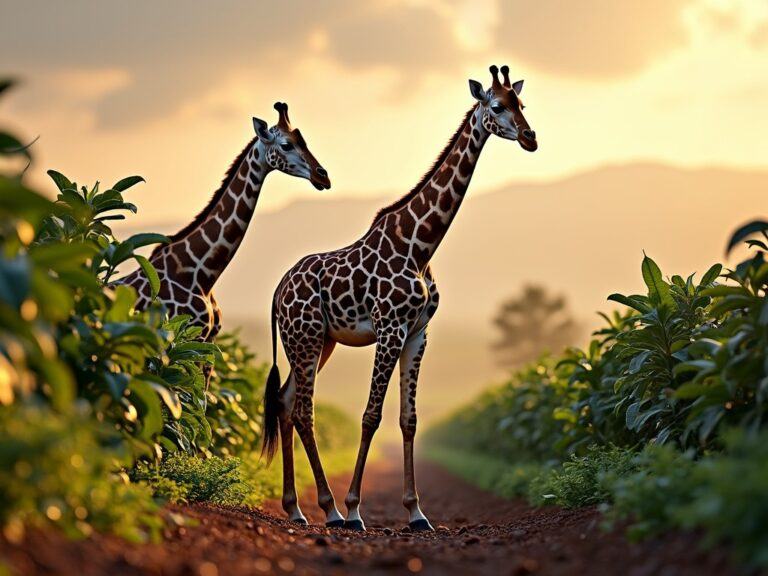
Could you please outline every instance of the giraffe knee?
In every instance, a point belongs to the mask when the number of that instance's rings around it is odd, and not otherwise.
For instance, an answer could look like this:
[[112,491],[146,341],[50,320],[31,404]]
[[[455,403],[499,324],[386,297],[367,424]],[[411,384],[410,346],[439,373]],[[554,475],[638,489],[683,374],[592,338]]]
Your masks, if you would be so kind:
[[309,433],[313,430],[314,423],[314,419],[311,413],[309,414],[301,412],[297,414],[294,414],[292,419],[296,430],[301,435]]
[[372,436],[376,431],[379,427],[381,422],[382,416],[380,411],[373,411],[369,412],[367,411],[364,415],[362,420],[362,424],[363,432]]
[[400,421],[400,426],[404,439],[413,439],[415,436],[417,425],[417,418],[415,414],[405,416],[401,416]]

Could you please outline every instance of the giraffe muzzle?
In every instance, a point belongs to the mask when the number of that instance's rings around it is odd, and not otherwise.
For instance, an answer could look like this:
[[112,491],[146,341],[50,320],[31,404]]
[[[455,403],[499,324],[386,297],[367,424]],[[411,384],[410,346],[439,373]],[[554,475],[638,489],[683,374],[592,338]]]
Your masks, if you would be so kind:
[[310,181],[317,190],[323,190],[331,188],[331,183],[327,172],[322,166],[317,166],[311,173],[310,177]]
[[520,134],[518,138],[518,142],[523,149],[530,152],[537,151],[538,145],[536,138],[536,134],[533,130],[529,129],[525,129],[520,132]]

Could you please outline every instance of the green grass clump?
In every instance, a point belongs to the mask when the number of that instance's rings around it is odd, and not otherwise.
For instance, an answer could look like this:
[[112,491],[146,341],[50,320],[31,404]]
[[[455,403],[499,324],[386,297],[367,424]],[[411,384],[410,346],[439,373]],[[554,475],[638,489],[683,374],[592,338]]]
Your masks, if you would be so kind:
[[428,446],[426,455],[430,459],[440,464],[453,473],[477,486],[506,498],[526,497],[530,482],[548,468],[546,464],[534,463],[507,463],[482,454],[474,454],[459,450],[450,449],[446,447]]

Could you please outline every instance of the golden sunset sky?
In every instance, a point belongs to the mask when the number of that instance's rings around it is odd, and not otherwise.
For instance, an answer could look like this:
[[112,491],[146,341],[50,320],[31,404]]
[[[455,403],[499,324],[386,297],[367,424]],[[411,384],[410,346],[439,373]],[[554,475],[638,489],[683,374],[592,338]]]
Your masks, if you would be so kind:
[[[503,376],[489,349],[495,337],[490,322],[497,304],[531,280],[567,296],[584,327],[596,328],[595,310],[608,310],[607,294],[643,291],[639,267],[644,249],[657,260],[666,274],[700,272],[721,259],[728,232],[744,220],[765,214],[768,203],[768,0],[289,0],[262,2],[251,0],[0,0],[0,73],[14,75],[23,83],[0,106],[0,124],[37,141],[31,180],[52,194],[44,169],[54,168],[81,183],[112,182],[135,173],[148,180],[128,193],[140,212],[126,223],[133,230],[175,231],[203,207],[233,159],[253,135],[252,115],[275,123],[274,101],[288,101],[292,120],[332,178],[333,189],[325,192],[282,174],[270,174],[243,247],[215,288],[227,322],[246,323],[261,358],[268,357],[267,319],[272,291],[285,269],[306,253],[344,246],[365,230],[377,207],[407,192],[432,163],[473,102],[467,79],[490,83],[489,64],[509,64],[514,79],[523,78],[527,119],[538,134],[539,150],[530,155],[512,143],[493,138],[485,148],[466,203],[434,262],[442,297],[420,383],[420,419],[437,417]],[[317,398],[343,403],[354,415],[366,404],[372,349],[337,351],[322,378]],[[390,407],[386,421],[396,430],[396,410]]]
[[[39,183],[44,168],[55,168],[80,182],[111,181],[128,174],[142,174],[149,183],[131,194],[141,209],[141,223],[181,222],[200,210],[235,155],[252,136],[251,115],[275,122],[274,100],[288,101],[294,125],[300,127],[314,153],[329,171],[334,187],[326,196],[400,194],[411,187],[434,159],[472,102],[466,83],[470,77],[489,83],[488,64],[509,64],[515,77],[525,78],[524,98],[530,123],[538,133],[541,149],[531,156],[504,142],[491,142],[474,178],[472,195],[511,181],[548,180],[609,163],[650,160],[690,167],[713,165],[755,169],[768,166],[768,0],[584,0],[580,2],[561,0],[353,0],[258,2],[247,0],[202,1],[0,0],[0,71],[17,76],[24,84],[0,107],[0,120],[31,137],[40,135],[33,175]],[[318,195],[309,184],[278,173],[270,177],[258,210],[276,209],[295,198]]]

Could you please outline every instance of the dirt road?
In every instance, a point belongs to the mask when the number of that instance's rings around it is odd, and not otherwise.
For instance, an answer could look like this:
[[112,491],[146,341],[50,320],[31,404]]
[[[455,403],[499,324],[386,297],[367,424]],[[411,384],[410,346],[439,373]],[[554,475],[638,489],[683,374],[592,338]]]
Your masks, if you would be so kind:
[[[0,557],[22,574],[70,574],[99,575],[144,574],[218,576],[246,574],[352,574],[563,575],[619,575],[623,576],[735,574],[723,551],[700,553],[696,535],[676,535],[640,544],[629,544],[618,532],[606,533],[600,529],[601,515],[595,510],[533,509],[522,503],[506,501],[472,487],[433,464],[421,461],[417,470],[423,508],[437,530],[430,534],[415,534],[403,529],[407,517],[400,502],[402,480],[399,462],[383,460],[372,464],[366,474],[362,511],[370,530],[364,534],[323,528],[312,490],[303,495],[303,511],[316,526],[298,527],[285,522],[278,502],[270,502],[261,510],[215,508],[210,506],[187,506],[174,509],[198,520],[199,525],[170,529],[163,545],[129,545],[115,538],[98,536],[82,542],[70,542],[53,533],[30,533],[23,544],[15,547],[0,539]],[[334,492],[341,502],[349,479],[342,477],[333,479]]]

